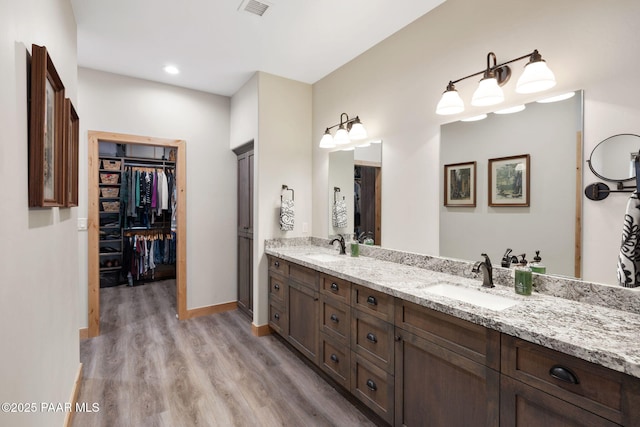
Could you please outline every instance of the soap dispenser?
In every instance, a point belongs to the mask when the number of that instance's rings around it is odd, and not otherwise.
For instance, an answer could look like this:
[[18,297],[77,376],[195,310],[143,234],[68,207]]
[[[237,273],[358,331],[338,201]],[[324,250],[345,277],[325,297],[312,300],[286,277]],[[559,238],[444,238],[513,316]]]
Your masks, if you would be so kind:
[[536,255],[534,258],[534,262],[530,264],[530,267],[532,271],[533,272],[541,274],[545,274],[546,272],[546,266],[544,266],[541,262],[542,260],[540,256],[539,257],[540,251],[538,250],[536,251]]
[[525,258],[525,254],[522,254],[517,267],[515,267],[514,274],[514,286],[516,294],[525,295],[531,295],[532,291],[532,271],[527,264],[527,260]]

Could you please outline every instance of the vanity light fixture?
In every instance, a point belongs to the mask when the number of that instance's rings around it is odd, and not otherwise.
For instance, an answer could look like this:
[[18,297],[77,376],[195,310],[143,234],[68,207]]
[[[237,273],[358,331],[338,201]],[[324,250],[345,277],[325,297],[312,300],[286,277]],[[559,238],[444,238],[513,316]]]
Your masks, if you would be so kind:
[[495,53],[491,52],[487,53],[487,64],[486,69],[472,74],[459,79],[450,81],[437,106],[436,113],[440,115],[447,115],[456,114],[464,111],[464,102],[455,88],[455,84],[472,77],[482,75],[479,85],[473,95],[471,104],[475,106],[489,106],[504,102],[504,95],[501,87],[508,82],[511,76],[511,68],[507,65],[523,59],[530,59],[516,85],[516,92],[525,94],[539,92],[553,87],[556,83],[554,74],[547,66],[538,51],[534,51],[520,57],[498,64]]
[[[340,116],[340,123],[327,127],[319,145],[320,148],[336,148],[334,147],[348,144],[352,141],[357,141],[367,138],[367,133],[358,116],[350,119],[346,113],[342,113]],[[334,137],[330,134],[330,129],[338,127]]]

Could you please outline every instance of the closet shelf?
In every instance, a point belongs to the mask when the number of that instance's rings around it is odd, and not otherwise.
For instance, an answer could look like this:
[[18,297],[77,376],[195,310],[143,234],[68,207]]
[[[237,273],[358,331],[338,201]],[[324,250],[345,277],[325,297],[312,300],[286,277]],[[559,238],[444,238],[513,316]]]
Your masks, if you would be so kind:
[[122,252],[102,252],[98,254],[101,256],[111,256],[122,255]]
[[119,239],[107,239],[99,240],[100,243],[120,243],[121,241],[121,239],[117,238]]
[[101,267],[100,270],[101,272],[110,271],[115,271],[120,270],[123,268],[120,266],[116,266],[114,267]]

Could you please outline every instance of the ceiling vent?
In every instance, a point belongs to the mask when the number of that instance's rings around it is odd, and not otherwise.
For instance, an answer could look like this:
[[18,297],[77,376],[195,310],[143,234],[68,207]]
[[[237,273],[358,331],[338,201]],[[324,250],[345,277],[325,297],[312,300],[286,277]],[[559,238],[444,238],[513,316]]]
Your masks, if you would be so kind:
[[249,13],[251,13],[259,16],[263,16],[264,14],[271,5],[271,4],[265,2],[254,0],[244,0],[239,4],[238,10],[243,10]]

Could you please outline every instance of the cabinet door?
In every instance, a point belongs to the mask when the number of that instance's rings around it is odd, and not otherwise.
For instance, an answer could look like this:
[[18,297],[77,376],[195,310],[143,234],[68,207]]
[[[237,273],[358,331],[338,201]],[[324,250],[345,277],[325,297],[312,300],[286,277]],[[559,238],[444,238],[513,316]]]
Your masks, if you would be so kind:
[[318,292],[313,290],[306,286],[297,283],[289,280],[287,296],[287,301],[288,341],[296,348],[316,364],[318,364],[318,336],[319,330],[318,311]]
[[502,374],[501,383],[501,425],[508,427],[535,427],[539,426],[552,427],[610,427],[619,425],[594,414],[511,378]]
[[238,236],[238,308],[251,316],[253,307],[252,276],[253,272],[252,259],[252,247],[253,239],[241,236]]
[[395,334],[400,337],[396,344],[396,365],[395,376],[396,402],[395,407],[396,425],[417,426],[499,426],[499,373],[485,366],[410,333],[397,329]]

